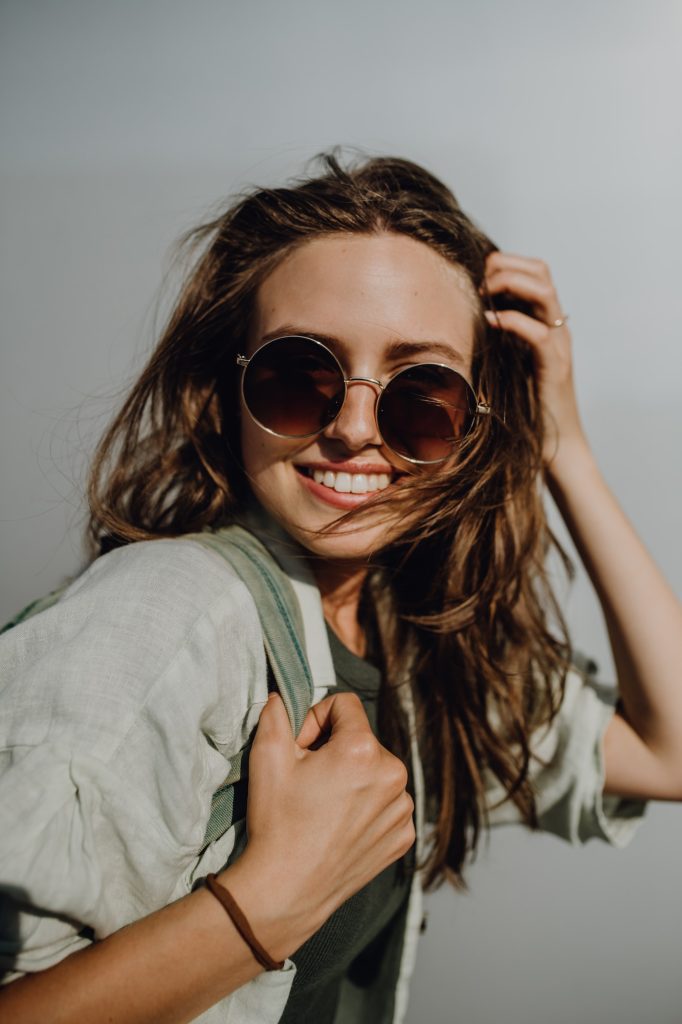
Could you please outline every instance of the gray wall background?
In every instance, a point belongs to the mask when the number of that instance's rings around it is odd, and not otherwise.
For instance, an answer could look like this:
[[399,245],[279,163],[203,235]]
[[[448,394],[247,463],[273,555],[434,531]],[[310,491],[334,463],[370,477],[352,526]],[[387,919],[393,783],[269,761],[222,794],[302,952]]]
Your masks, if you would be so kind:
[[[250,183],[278,183],[317,151],[339,142],[416,159],[439,174],[502,247],[549,260],[574,332],[576,371],[583,416],[606,477],[678,593],[682,590],[680,522],[682,407],[680,248],[682,6],[669,0],[573,2],[379,2],[307,0],[236,2],[166,0],[4,0],[0,8],[3,341],[0,420],[3,619],[79,566],[82,470],[94,440],[152,343],[155,303],[172,241],[223,197]],[[430,927],[422,940],[409,1013],[410,1024],[545,1024],[671,1024],[682,1021],[682,901],[679,872],[682,826],[679,805],[651,803],[643,829],[624,852],[593,842],[580,849],[514,828],[497,831],[471,871],[469,896],[442,890],[430,899]],[[564,598],[577,643],[600,661],[606,680],[614,673],[598,606],[583,573]]]

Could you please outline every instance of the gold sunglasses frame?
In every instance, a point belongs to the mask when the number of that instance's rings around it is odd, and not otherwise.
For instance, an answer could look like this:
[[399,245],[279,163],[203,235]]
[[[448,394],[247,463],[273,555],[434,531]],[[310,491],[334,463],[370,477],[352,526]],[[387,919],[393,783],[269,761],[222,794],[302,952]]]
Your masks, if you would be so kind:
[[[277,432],[266,426],[251,412],[244,393],[244,383],[245,373],[242,374],[240,387],[242,400],[250,416],[259,427],[273,436],[286,439],[295,440],[313,437],[321,433],[337,419],[340,414],[347,397],[349,385],[357,383],[369,384],[376,388],[374,415],[376,426],[384,444],[401,459],[416,465],[434,465],[446,461],[452,453],[440,459],[432,460],[419,460],[399,453],[384,439],[380,426],[378,416],[379,401],[384,391],[398,376],[416,367],[431,366],[451,371],[463,380],[472,399],[471,409],[472,415],[488,415],[492,412],[490,405],[477,397],[474,387],[464,374],[445,363],[426,361],[409,365],[400,369],[390,376],[385,383],[375,378],[361,377],[346,377],[343,367],[335,353],[326,345],[317,339],[306,335],[292,335],[288,334],[266,340],[249,358],[242,354],[236,355],[236,364],[245,371],[253,359],[267,347],[284,340],[305,340],[316,345],[331,357],[338,368],[344,387],[343,399],[334,418],[317,430],[301,435],[293,435]],[[471,426],[463,436],[471,432]]]

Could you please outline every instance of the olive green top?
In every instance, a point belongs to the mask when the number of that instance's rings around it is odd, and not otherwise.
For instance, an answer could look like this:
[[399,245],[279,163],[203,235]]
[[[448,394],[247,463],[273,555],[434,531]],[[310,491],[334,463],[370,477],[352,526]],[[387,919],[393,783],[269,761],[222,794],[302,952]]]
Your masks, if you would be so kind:
[[[376,1004],[383,1001],[382,1010],[392,1004],[395,981],[384,968],[385,951],[396,943],[395,931],[404,925],[403,916],[399,912],[405,905],[409,892],[413,853],[412,849],[404,858],[388,867],[337,909],[321,928],[291,957],[298,969],[280,1024],[377,1024]],[[378,714],[381,686],[381,673],[376,666],[349,651],[328,626],[328,634],[337,682],[329,692],[355,692],[361,699],[374,734],[378,736]],[[348,991],[352,990],[352,1008],[340,1000],[342,985]],[[386,976],[384,985],[376,984],[380,970]]]

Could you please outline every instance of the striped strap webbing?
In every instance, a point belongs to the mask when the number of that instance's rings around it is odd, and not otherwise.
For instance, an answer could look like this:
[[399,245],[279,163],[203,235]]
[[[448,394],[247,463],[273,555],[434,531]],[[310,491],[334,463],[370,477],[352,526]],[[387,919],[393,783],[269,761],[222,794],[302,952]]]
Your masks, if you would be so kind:
[[[313,699],[313,681],[303,645],[303,624],[299,607],[290,581],[261,542],[250,532],[234,524],[215,532],[205,532],[188,537],[217,552],[231,565],[250,591],[257,608],[270,670],[288,713],[294,735],[298,734]],[[221,787],[213,795],[211,813],[202,845],[203,849],[220,836],[244,813],[245,803],[239,796],[247,777],[249,744],[231,759],[229,772]]]

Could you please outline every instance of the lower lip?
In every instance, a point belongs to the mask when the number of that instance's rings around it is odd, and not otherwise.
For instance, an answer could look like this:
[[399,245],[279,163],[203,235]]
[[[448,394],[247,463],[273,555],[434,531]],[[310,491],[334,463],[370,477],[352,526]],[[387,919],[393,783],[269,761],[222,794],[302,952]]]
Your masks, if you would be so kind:
[[378,494],[383,493],[380,489],[363,494],[341,493],[322,484],[318,484],[313,478],[296,471],[298,477],[304,486],[316,497],[333,507],[345,510],[353,509]]

